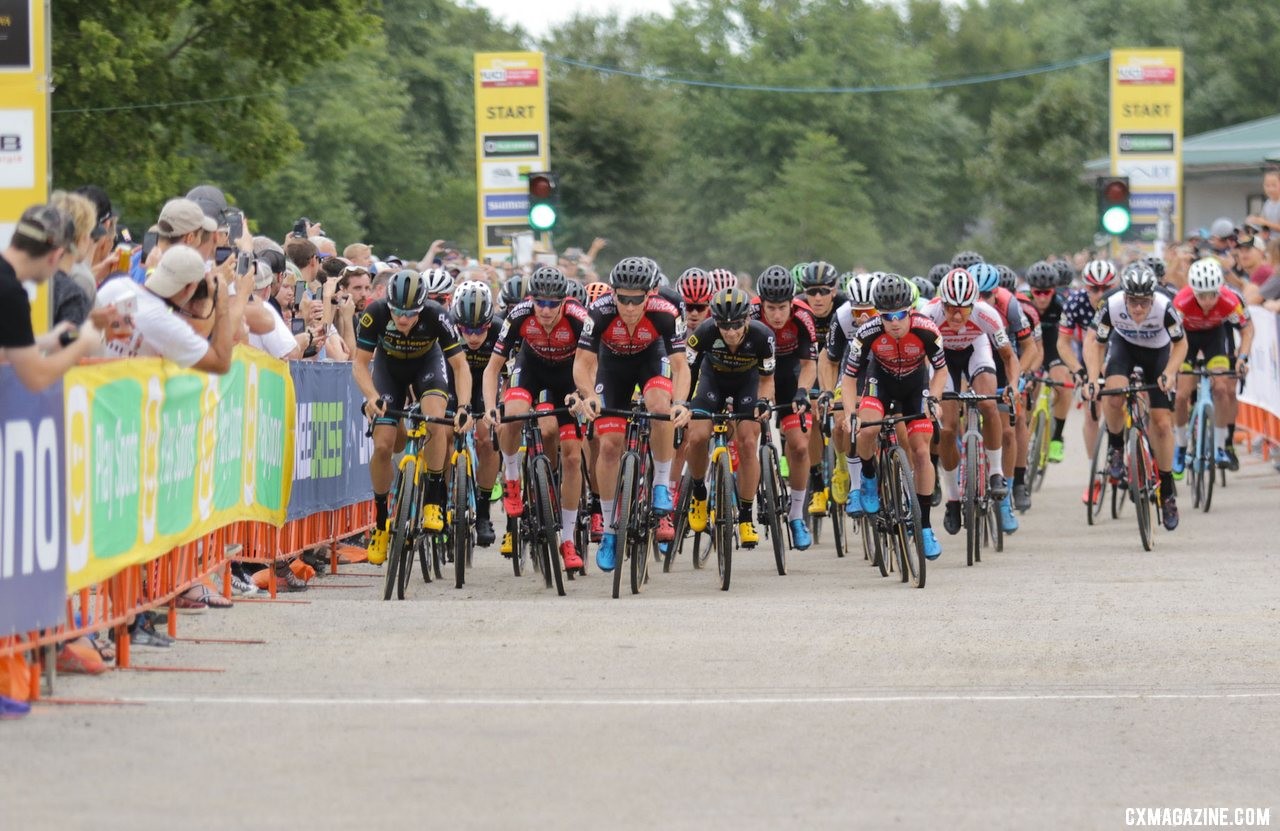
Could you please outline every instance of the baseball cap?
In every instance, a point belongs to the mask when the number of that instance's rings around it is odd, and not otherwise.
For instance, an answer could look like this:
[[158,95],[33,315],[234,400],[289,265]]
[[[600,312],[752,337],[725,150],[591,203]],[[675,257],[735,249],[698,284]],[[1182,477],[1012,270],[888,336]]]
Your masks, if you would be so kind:
[[191,189],[185,196],[199,205],[206,215],[212,218],[220,227],[226,224],[225,215],[228,207],[228,203],[224,194],[220,189],[212,185],[201,185]]
[[13,234],[38,243],[48,245],[50,249],[67,247],[74,239],[74,221],[68,215],[51,205],[43,204],[28,207],[23,213],[14,229]]
[[1226,238],[1231,236],[1237,232],[1234,222],[1230,219],[1224,217],[1214,220],[1209,230],[1210,236],[1221,238]]
[[195,201],[185,198],[169,200],[163,207],[156,225],[157,231],[162,235],[168,237],[182,236],[197,230],[214,231],[217,227],[215,220],[208,216]]
[[202,256],[193,248],[183,245],[176,245],[166,251],[157,267],[146,280],[145,287],[163,298],[171,298],[190,285],[204,278],[205,272],[205,262]]

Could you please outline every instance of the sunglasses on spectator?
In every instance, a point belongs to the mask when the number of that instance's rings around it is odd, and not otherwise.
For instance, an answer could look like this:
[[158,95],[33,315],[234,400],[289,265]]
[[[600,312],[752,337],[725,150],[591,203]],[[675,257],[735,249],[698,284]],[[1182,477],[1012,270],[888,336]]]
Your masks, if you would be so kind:
[[559,299],[543,298],[534,298],[535,305],[539,308],[550,309],[558,307],[564,302],[563,298]]
[[388,308],[393,316],[399,318],[407,318],[416,316],[420,314],[421,309],[401,309],[389,305]]
[[491,325],[490,323],[486,323],[476,327],[464,326],[460,326],[458,327],[462,334],[470,336],[476,336],[487,333]]
[[366,268],[358,266],[346,266],[340,274],[340,277],[359,276],[368,276],[369,272]]
[[719,328],[732,331],[742,328],[746,325],[746,319],[732,320],[719,320],[717,319],[714,324]]
[[703,303],[686,303],[685,307],[688,312],[702,313],[707,311],[709,307],[709,304]]
[[614,296],[617,303],[623,305],[640,305],[646,302],[647,298],[647,294],[631,295],[633,294],[622,294],[615,291]]
[[1031,294],[1036,297],[1048,297],[1055,294],[1055,290],[1050,288],[1048,289],[1032,289]]
[[833,293],[834,289],[827,287],[810,287],[805,290],[805,294],[809,296],[825,296]]
[[891,322],[904,320],[911,314],[911,308],[890,312],[881,312],[880,316],[882,320],[889,321]]

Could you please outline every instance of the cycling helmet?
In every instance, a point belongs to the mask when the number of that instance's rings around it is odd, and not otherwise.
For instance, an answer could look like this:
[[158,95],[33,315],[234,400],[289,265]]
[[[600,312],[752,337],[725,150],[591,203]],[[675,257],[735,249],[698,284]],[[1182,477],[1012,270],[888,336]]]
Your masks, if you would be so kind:
[[946,263],[939,263],[934,265],[928,270],[927,279],[932,283],[935,288],[939,285],[944,276],[951,270],[951,266]]
[[422,272],[421,276],[426,288],[427,296],[448,295],[454,290],[454,278],[448,271],[442,268],[431,268]]
[[801,285],[806,289],[813,287],[836,287],[839,274],[833,265],[824,261],[814,261],[805,265],[801,275]]
[[573,278],[567,278],[567,296],[585,305],[587,299],[586,289],[580,280]]
[[600,298],[611,293],[611,288],[608,283],[601,281],[595,281],[590,283],[585,287],[586,293],[587,303],[591,304],[595,302]]
[[1033,264],[1027,269],[1026,276],[1028,283],[1032,289],[1051,289],[1056,287],[1058,278],[1057,271],[1051,264],[1042,260]]
[[1015,291],[1017,286],[1017,275],[1011,268],[1006,265],[996,265],[999,276],[999,286],[1011,292]]
[[912,285],[902,276],[895,274],[884,274],[875,280],[875,284],[872,293],[874,306],[878,312],[891,312],[910,307],[914,304],[913,298]]
[[1127,296],[1148,297],[1153,295],[1158,283],[1153,270],[1144,264],[1138,262],[1131,264],[1125,268],[1121,276],[1122,289]]
[[615,289],[648,291],[651,287],[657,270],[656,265],[653,261],[646,258],[636,257],[629,257],[621,260],[614,266],[610,273],[610,281]]
[[926,277],[920,276],[911,277],[911,282],[916,286],[919,292],[919,296],[925,300],[930,300],[935,296],[936,290],[933,282]]
[[709,304],[714,291],[712,282],[706,272],[699,268],[692,267],[685,270],[678,279],[679,290],[683,299],[686,304]]
[[857,308],[869,308],[875,306],[874,295],[874,290],[881,273],[853,274],[845,287],[846,292],[849,296],[851,305]]
[[806,268],[809,264],[808,262],[802,262],[794,265],[790,271],[794,281],[797,293],[803,292],[803,275]]
[[1166,275],[1166,267],[1165,262],[1161,257],[1150,255],[1140,260],[1153,270],[1158,280],[1163,280]]
[[783,266],[773,265],[765,269],[760,275],[756,282],[756,289],[762,301],[779,303],[790,301],[794,295],[794,283],[791,275]]
[[999,286],[999,273],[995,266],[981,262],[970,266],[966,269],[978,284],[978,289],[981,294],[986,294],[992,292]]
[[738,285],[738,277],[728,269],[718,268],[711,270],[708,274],[712,284],[713,292],[718,292],[727,288],[736,288]]
[[[1210,257],[1206,257],[1198,260],[1190,265],[1187,276],[1187,282],[1194,293],[1215,293],[1223,286],[1224,277],[1221,266],[1217,259]],[[1141,262],[1145,266],[1145,261]]]
[[1058,274],[1058,285],[1064,288],[1070,286],[1076,275],[1075,270],[1071,264],[1065,260],[1059,260],[1052,263]]
[[501,299],[504,307],[511,307],[521,302],[529,292],[528,287],[528,280],[524,275],[518,274],[508,279],[503,285],[501,291]]
[[937,294],[942,303],[951,306],[973,306],[979,298],[979,290],[977,282],[971,274],[965,269],[957,268],[950,271],[943,279],[939,286]]
[[652,271],[652,274],[649,288],[654,289],[659,285],[663,277],[661,270],[656,261],[648,257],[640,257],[639,259],[649,265]]
[[464,281],[454,291],[450,309],[451,318],[455,324],[467,327],[476,328],[491,322],[493,313],[492,293],[488,285],[480,281]]
[[536,298],[563,300],[567,295],[567,279],[564,273],[558,267],[545,265],[536,269],[529,278],[528,293]]
[[1114,265],[1108,260],[1091,260],[1085,265],[1082,274],[1084,282],[1089,286],[1109,288],[1115,284],[1116,275]]
[[402,269],[393,275],[388,286],[387,295],[388,305],[396,309],[405,310],[420,311],[425,305],[427,298],[427,286],[422,276],[418,271],[411,269]]
[[751,296],[745,291],[736,287],[732,287],[719,290],[713,297],[710,306],[710,312],[713,319],[719,322],[744,320],[749,317],[751,309]]
[[952,258],[950,262],[950,266],[952,270],[959,268],[962,269],[967,269],[972,266],[984,262],[983,257],[976,252],[967,250],[956,253]]

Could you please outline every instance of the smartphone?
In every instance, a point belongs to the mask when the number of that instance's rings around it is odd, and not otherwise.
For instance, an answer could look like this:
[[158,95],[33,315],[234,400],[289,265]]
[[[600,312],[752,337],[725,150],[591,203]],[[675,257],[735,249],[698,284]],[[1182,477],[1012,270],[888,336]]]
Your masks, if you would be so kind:
[[214,261],[216,265],[222,265],[235,251],[234,247],[228,246],[218,246],[215,250],[215,254]]
[[229,240],[234,241],[239,240],[244,230],[244,217],[243,212],[238,209],[233,208],[227,210],[225,215],[228,221],[229,235]]
[[253,262],[253,256],[251,252],[245,252],[241,251],[238,255],[236,267],[236,272],[237,276],[243,276],[248,274]]
[[142,259],[144,263],[150,253],[156,246],[158,242],[158,231],[148,231],[144,236],[142,247]]
[[310,223],[308,218],[302,217],[295,222],[292,233],[295,237],[307,239],[307,228]]

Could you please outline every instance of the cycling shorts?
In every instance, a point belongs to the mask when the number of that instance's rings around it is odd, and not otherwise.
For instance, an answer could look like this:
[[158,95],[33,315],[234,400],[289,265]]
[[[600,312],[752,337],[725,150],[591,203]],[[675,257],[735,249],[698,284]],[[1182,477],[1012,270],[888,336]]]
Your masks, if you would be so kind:
[[956,350],[948,349],[944,350],[948,380],[945,390],[949,392],[961,391],[961,380],[968,380],[971,384],[973,379],[984,373],[996,374],[996,366],[989,338],[984,336],[975,339],[970,346]]
[[605,408],[630,409],[637,387],[642,394],[654,389],[662,389],[670,393],[672,389],[671,373],[668,360],[661,349],[655,345],[637,354],[623,356],[617,355],[606,349],[600,351],[598,363],[596,391],[603,397]]
[[[1109,340],[1104,377],[1119,376],[1128,377],[1135,367],[1142,367],[1145,384],[1155,384],[1168,363],[1170,344],[1157,348],[1140,347],[1130,343],[1122,338],[1113,338]],[[1158,389],[1154,389],[1149,392],[1150,405],[1152,409],[1172,409],[1172,401],[1168,394]]]
[[1050,369],[1055,365],[1063,363],[1059,355],[1058,348],[1057,335],[1055,330],[1053,337],[1041,340],[1043,351],[1042,366],[1046,371]]
[[[924,364],[907,376],[898,376],[884,370],[873,361],[869,366],[863,384],[863,391],[858,410],[868,409],[878,412],[877,418],[888,412],[896,412],[902,414],[926,413],[923,398],[929,384],[929,374]],[[934,425],[926,416],[908,422],[908,432],[932,434]]]
[[733,398],[733,413],[741,415],[753,415],[758,395],[759,375],[755,372],[748,372],[732,375],[716,373],[705,366],[700,373],[694,395],[690,403],[690,410],[712,414],[723,412],[725,400]]
[[[402,409],[411,401],[418,401],[430,395],[437,395],[447,399],[450,393],[449,389],[447,364],[440,347],[437,345],[417,359],[389,359],[380,351],[375,352],[371,367],[372,380],[381,400],[385,401],[389,409]],[[399,419],[385,417],[376,419],[376,424],[397,424]]]
[[1182,368],[1189,370],[1199,357],[1203,359],[1207,365],[1214,357],[1223,359],[1214,363],[1215,368],[1226,369],[1230,364],[1228,346],[1230,340],[1225,326],[1219,326],[1208,330],[1198,331],[1187,331],[1186,336],[1188,347],[1186,358]]
[[[503,401],[523,401],[532,408],[536,405],[547,404],[549,409],[564,409],[566,396],[575,391],[572,362],[552,364],[538,358],[527,350],[522,349],[515,360],[508,387],[503,397]],[[575,418],[570,413],[561,413],[556,416],[557,422],[562,428],[575,423]]]
[[[794,399],[799,388],[798,381],[801,365],[799,359],[789,360],[778,360],[773,377],[775,381],[775,401],[782,405],[776,412],[776,423],[782,431],[801,428],[800,417],[794,413]],[[805,414],[805,430],[812,426],[812,412]],[[815,386],[809,391],[815,394],[821,390]]]
[[[470,406],[472,414],[480,414],[484,412],[483,389],[483,381],[484,369],[471,367],[470,371],[472,382]],[[456,384],[453,383],[452,367],[447,365],[450,371],[450,389],[448,409],[456,411],[458,405]]]

